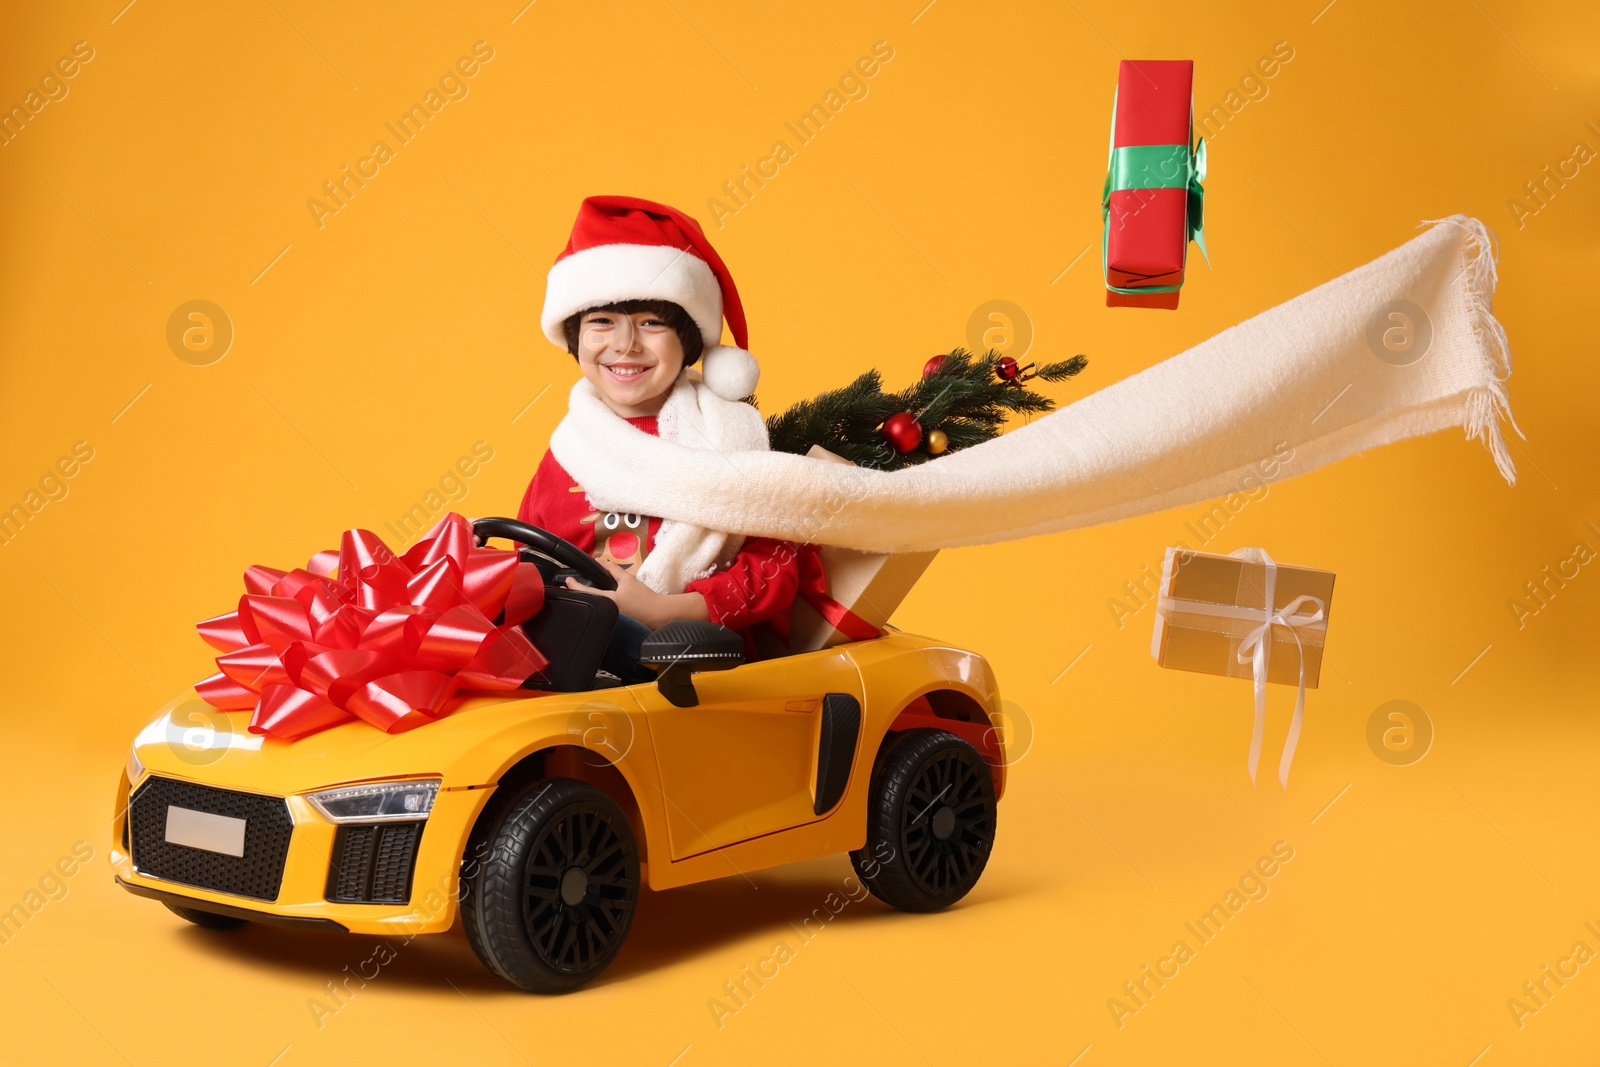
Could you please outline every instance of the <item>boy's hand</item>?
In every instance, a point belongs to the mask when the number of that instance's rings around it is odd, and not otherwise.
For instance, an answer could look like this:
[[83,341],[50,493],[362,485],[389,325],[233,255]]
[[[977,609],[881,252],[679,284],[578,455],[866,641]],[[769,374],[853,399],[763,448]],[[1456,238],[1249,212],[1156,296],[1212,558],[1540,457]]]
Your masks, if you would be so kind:
[[698,593],[666,594],[657,593],[627,570],[608,560],[600,559],[600,563],[616,580],[617,590],[602,590],[585,585],[569,576],[566,588],[591,595],[606,597],[616,601],[619,611],[654,629],[673,619],[680,618],[709,619],[709,612],[704,597]]

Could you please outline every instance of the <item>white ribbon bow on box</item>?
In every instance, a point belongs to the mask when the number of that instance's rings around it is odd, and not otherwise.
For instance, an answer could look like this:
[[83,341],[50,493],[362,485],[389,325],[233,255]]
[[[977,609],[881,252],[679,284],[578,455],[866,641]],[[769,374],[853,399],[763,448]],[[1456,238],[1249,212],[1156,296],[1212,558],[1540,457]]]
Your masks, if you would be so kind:
[[1296,703],[1280,761],[1279,782],[1286,790],[1289,771],[1302,729],[1306,690],[1303,634],[1319,633],[1326,630],[1326,604],[1319,598],[1305,594],[1274,611],[1277,565],[1263,548],[1241,548],[1228,555],[1264,566],[1265,606],[1260,608],[1220,604],[1170,597],[1164,591],[1158,599],[1158,612],[1169,613],[1175,611],[1258,623],[1241,638],[1236,661],[1251,666],[1254,691],[1255,713],[1248,763],[1251,782],[1255,785],[1264,731],[1267,674],[1274,626],[1285,627],[1295,639],[1299,656],[1299,677]]

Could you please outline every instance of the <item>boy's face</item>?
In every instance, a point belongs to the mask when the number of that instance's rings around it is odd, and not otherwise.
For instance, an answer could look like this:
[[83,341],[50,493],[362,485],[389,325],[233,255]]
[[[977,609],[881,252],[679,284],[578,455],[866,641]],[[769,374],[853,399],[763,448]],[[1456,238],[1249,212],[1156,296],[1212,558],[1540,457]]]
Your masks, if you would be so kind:
[[585,312],[580,320],[578,358],[582,374],[594,385],[609,408],[624,418],[658,414],[683,365],[682,342],[674,329],[648,310],[629,314],[616,311],[594,310]]

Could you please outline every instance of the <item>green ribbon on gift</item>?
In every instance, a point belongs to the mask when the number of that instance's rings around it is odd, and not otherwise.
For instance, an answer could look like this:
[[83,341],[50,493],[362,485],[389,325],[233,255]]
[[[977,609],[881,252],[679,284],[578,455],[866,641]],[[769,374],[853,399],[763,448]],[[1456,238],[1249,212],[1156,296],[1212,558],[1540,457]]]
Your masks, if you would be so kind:
[[[1107,263],[1110,197],[1114,191],[1168,188],[1187,189],[1187,239],[1185,243],[1184,264],[1186,268],[1187,243],[1191,240],[1198,245],[1209,269],[1209,257],[1203,233],[1203,183],[1206,176],[1206,151],[1203,137],[1190,149],[1189,144],[1149,145],[1115,147],[1116,101],[1114,94],[1107,172],[1102,195],[1103,238],[1102,243],[1103,273],[1108,291],[1128,295],[1176,292],[1181,285],[1118,287],[1110,284]],[[1190,136],[1194,132],[1191,109]]]

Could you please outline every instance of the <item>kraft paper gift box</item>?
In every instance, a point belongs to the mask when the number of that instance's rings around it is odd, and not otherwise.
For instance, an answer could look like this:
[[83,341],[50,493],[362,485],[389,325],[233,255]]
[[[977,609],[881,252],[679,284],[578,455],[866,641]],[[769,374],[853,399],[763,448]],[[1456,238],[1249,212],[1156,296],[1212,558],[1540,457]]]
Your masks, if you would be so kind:
[[1123,61],[1120,65],[1112,119],[1112,135],[1102,199],[1103,225],[1103,262],[1108,305],[1176,309],[1185,269],[1188,242],[1193,238],[1205,255],[1202,219],[1205,148],[1203,139],[1191,150],[1193,61]]
[[1250,780],[1255,783],[1264,733],[1266,682],[1297,686],[1297,695],[1279,766],[1279,781],[1285,787],[1303,725],[1306,689],[1317,687],[1335,575],[1330,572],[1276,563],[1262,548],[1245,548],[1225,556],[1168,548],[1164,564],[1151,649],[1161,666],[1252,680],[1254,695],[1254,720],[1247,764]]
[[[881,629],[938,552],[894,553],[871,553],[819,544],[818,549],[827,584],[827,595],[873,630]],[[805,596],[797,596],[791,613],[789,652],[796,653],[835,646],[866,636],[861,629],[854,635],[836,628]],[[815,445],[806,454],[812,458],[846,464],[850,462]]]
[[[1163,667],[1252,680],[1253,669],[1251,661],[1239,662],[1240,645],[1274,613],[1283,611],[1301,597],[1314,597],[1321,606],[1321,620],[1298,627],[1299,643],[1287,625],[1274,624],[1271,629],[1265,681],[1297,687],[1303,658],[1305,687],[1317,689],[1335,574],[1312,568],[1273,563],[1261,550],[1241,550],[1240,555],[1219,555],[1168,548],[1163,566],[1151,652]],[[1303,602],[1292,617],[1305,619],[1315,611],[1317,604]],[[1269,567],[1273,568],[1273,598],[1269,609],[1266,599]]]

